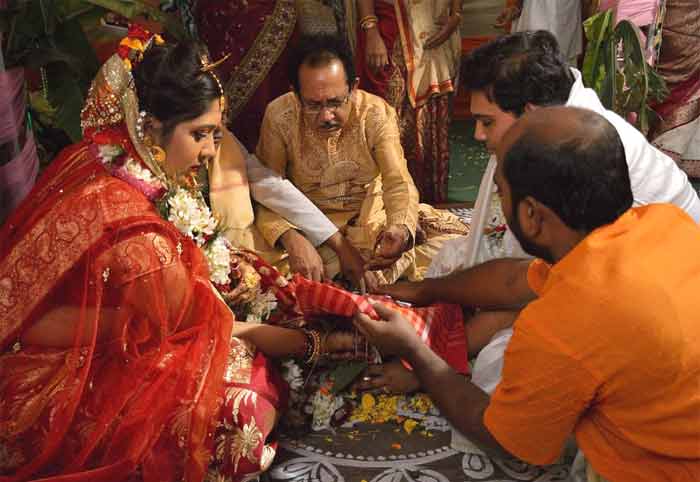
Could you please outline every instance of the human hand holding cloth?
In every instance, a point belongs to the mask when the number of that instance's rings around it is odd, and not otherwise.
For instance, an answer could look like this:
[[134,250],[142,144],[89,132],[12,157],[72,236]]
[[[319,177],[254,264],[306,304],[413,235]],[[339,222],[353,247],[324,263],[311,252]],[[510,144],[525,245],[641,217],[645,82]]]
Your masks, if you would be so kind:
[[415,308],[402,307],[383,297],[364,296],[352,293],[330,284],[314,282],[300,276],[295,276],[292,282],[298,309],[307,320],[322,315],[333,315],[347,318],[349,322],[356,313],[361,313],[374,320],[381,320],[381,314],[375,309],[376,305],[386,306],[399,313],[412,329],[415,337],[416,336],[457,371],[461,373],[468,373],[467,354],[467,344],[464,330],[462,310],[458,305],[444,304],[435,304],[427,307]]
[[394,224],[387,227],[380,233],[376,240],[372,258],[367,264],[366,269],[371,270],[378,270],[387,268],[391,266],[401,257],[404,252],[410,248],[411,235],[408,229],[405,225]]

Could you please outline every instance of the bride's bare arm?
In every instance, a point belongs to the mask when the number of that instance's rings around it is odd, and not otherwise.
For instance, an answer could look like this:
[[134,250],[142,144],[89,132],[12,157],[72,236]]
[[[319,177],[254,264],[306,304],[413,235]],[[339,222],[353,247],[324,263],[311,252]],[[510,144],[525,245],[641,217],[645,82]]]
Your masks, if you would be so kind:
[[[299,329],[292,329],[269,325],[238,322],[234,324],[233,335],[252,343],[266,355],[271,357],[304,356],[306,349],[306,335]],[[321,335],[322,345],[320,349],[322,354],[343,358],[342,354],[349,354],[356,342],[351,332],[343,331],[334,331],[325,335]]]
[[306,335],[300,330],[284,328],[275,326],[262,324],[241,322],[234,322],[233,335],[252,343],[266,355],[273,357],[280,357],[292,355],[304,355],[306,344]]

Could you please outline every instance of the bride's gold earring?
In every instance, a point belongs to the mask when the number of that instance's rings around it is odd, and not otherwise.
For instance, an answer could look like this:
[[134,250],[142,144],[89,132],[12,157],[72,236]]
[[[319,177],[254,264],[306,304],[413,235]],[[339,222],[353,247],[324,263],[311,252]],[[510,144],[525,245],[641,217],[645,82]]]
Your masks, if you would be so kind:
[[156,162],[161,165],[165,162],[166,156],[165,150],[160,147],[161,146],[153,145],[152,145],[148,147],[151,153],[151,154]]
[[162,148],[154,143],[152,136],[146,132],[147,116],[147,112],[143,110],[139,112],[136,122],[136,134],[139,141],[143,142],[143,143],[149,151],[154,160],[161,165],[165,162],[166,154]]
[[165,162],[166,156],[164,149],[154,143],[153,139],[150,134],[146,134],[143,138],[143,142],[146,147],[155,161],[161,165]]

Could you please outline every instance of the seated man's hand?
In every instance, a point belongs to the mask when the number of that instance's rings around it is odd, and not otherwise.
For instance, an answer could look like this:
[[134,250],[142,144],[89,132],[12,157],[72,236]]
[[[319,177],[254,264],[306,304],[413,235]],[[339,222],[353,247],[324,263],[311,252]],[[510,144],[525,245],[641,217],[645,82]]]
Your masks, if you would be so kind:
[[228,292],[223,292],[222,295],[227,304],[232,305],[241,305],[249,302],[254,299],[256,292],[255,288],[259,285],[260,278],[249,259],[243,254],[239,255],[231,253],[231,257],[233,269],[232,276],[236,284],[234,289]]
[[354,384],[354,388],[361,391],[381,389],[384,393],[403,394],[414,392],[420,388],[420,384],[414,373],[405,368],[399,360],[393,360],[385,363],[369,365],[357,382]]
[[290,229],[281,236],[281,242],[289,257],[290,270],[295,273],[298,273],[314,281],[322,281],[325,277],[322,259],[313,245],[301,234],[294,229]]
[[421,346],[422,342],[409,322],[398,312],[379,302],[371,301],[373,307],[381,319],[377,321],[373,320],[368,316],[358,312],[354,316],[353,323],[370,344],[376,346],[383,355],[393,354],[404,358]]
[[389,285],[382,285],[378,286],[372,290],[373,293],[387,295],[394,299],[410,303],[417,306],[423,306],[431,304],[433,302],[432,297],[424,288],[424,284],[422,281],[412,282],[405,281]]
[[343,274],[354,286],[359,288],[365,275],[365,260],[359,252],[340,232],[336,232],[324,243],[334,251],[338,257]]
[[389,267],[395,263],[410,246],[410,239],[411,235],[408,229],[405,225],[390,225],[383,230],[377,238],[372,259],[367,264],[366,269],[375,270],[384,269]]

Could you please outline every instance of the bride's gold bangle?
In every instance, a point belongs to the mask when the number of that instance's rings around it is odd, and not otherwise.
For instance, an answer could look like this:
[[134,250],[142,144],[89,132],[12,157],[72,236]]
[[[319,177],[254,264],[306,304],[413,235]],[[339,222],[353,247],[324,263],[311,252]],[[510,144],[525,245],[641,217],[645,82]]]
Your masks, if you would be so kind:
[[321,356],[321,339],[320,335],[317,330],[309,330],[303,329],[302,331],[306,337],[306,344],[304,356],[304,363],[309,364],[315,364]]

